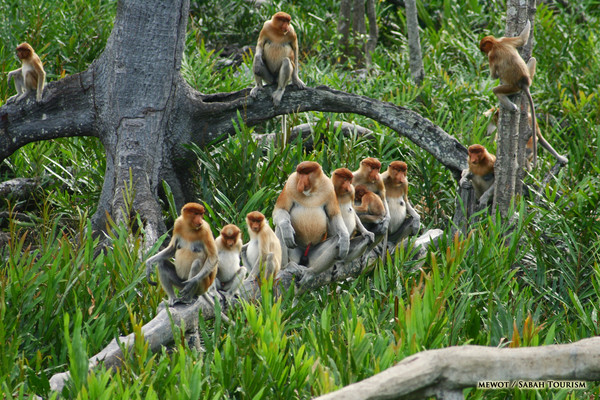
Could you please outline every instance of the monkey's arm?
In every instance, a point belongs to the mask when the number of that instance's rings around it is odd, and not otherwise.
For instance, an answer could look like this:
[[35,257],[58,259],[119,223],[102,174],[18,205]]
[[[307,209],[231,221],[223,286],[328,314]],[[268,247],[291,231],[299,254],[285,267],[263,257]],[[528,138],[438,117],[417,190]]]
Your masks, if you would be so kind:
[[173,238],[167,247],[146,261],[146,274],[147,282],[155,287],[157,284],[157,282],[152,281],[150,277],[153,269],[153,264],[162,260],[168,259],[172,258],[175,254],[177,246],[176,247],[177,239]]
[[284,245],[289,248],[294,248],[297,246],[294,238],[295,232],[293,227],[292,227],[290,214],[289,214],[288,210],[281,208],[277,208],[277,204],[273,212],[273,221],[280,233],[284,241]]
[[487,205],[493,196],[494,190],[495,185],[492,183],[488,189],[482,194],[478,201],[479,208]]
[[357,213],[353,212],[354,214],[356,226],[359,231],[361,235],[361,236],[366,237],[369,243],[373,243],[375,238],[375,235],[371,232],[366,229],[362,223]]
[[232,296],[237,292],[247,275],[247,269],[244,267],[240,267],[233,278],[227,282],[221,282],[222,286],[222,290],[226,292],[227,295]]
[[421,221],[421,216],[417,213],[408,200],[408,194],[406,193],[404,193],[404,201],[406,204],[406,209],[410,215],[412,218],[413,216],[413,220]]
[[18,69],[8,72],[7,77],[7,86],[10,82],[10,80],[13,76],[14,75],[21,74],[22,68],[18,68]]
[[349,249],[349,234],[340,212],[330,218],[330,222],[334,232],[339,236],[338,243],[338,258],[341,259],[345,258],[348,253]]
[[[190,271],[199,270],[199,272],[189,279],[183,282],[184,287],[180,292],[180,298],[186,300],[190,300],[198,291],[198,286],[202,284],[202,282],[217,266],[218,262],[218,258],[209,256],[205,260],[200,259],[196,259],[192,264]],[[200,266],[204,260],[204,264],[200,267]]]
[[461,178],[459,182],[460,187],[464,189],[470,189],[472,188],[472,184],[471,180],[473,177],[473,173],[467,168],[462,171]]

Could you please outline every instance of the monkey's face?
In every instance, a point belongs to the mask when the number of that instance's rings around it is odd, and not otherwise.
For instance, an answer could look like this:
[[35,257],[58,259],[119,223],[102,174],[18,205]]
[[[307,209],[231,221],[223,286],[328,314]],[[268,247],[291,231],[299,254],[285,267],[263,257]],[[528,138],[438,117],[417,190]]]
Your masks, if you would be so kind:
[[26,48],[22,47],[18,47],[16,50],[16,54],[17,56],[20,60],[27,59],[30,57],[30,50]]
[[259,233],[261,229],[263,221],[263,220],[256,219],[252,219],[248,218],[247,221],[248,226],[252,232]]
[[350,180],[339,177],[337,177],[336,182],[337,180],[335,187],[336,193],[340,195],[346,194],[352,192],[352,187],[351,182]]
[[231,248],[234,246],[237,240],[237,235],[233,236],[232,238],[232,236],[226,237],[228,236],[224,236],[225,242],[226,247]]
[[483,154],[480,150],[469,151],[469,163],[472,164],[476,165],[481,161]]
[[367,191],[366,187],[363,185],[359,185],[355,187],[355,201],[360,202],[362,201],[362,199],[366,193]]
[[311,173],[307,174],[298,173],[297,176],[297,191],[300,193],[304,194],[306,196],[310,196],[312,188],[311,175]]
[[289,19],[287,15],[276,15],[275,21],[275,25],[280,32],[284,35],[286,35],[289,31],[290,23],[291,19],[290,17]]
[[369,181],[374,182],[375,182],[380,179],[379,173],[380,171],[380,169],[375,167],[366,167],[369,169],[368,176]]
[[182,212],[185,221],[187,221],[189,225],[192,229],[197,230],[201,229],[204,221],[203,218],[205,211],[204,207],[202,205],[195,203],[188,203],[183,207]]

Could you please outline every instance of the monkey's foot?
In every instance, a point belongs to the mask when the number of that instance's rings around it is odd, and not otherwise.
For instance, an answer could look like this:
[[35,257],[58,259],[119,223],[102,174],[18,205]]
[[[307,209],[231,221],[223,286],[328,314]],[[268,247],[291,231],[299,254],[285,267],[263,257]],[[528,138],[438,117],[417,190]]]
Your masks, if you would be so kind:
[[566,157],[562,156],[558,156],[557,159],[558,162],[564,165],[568,164],[568,159]]
[[277,107],[280,105],[282,97],[284,93],[284,90],[282,89],[277,89],[273,94],[272,96],[274,105]]
[[514,103],[510,102],[507,103],[501,102],[502,107],[507,110],[513,112],[517,112],[518,110],[517,106]]
[[250,93],[250,97],[252,97],[254,98],[262,88],[258,87],[260,86],[256,86],[253,88],[252,89]]

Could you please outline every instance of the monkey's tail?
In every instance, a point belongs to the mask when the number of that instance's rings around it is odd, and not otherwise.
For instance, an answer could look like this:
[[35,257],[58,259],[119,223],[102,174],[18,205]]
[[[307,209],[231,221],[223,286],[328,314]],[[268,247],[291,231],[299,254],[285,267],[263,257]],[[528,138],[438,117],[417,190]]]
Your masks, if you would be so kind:
[[536,168],[537,162],[537,133],[536,126],[537,120],[535,111],[535,107],[533,101],[529,88],[527,88],[526,92],[525,90],[530,105],[532,117],[532,134],[533,138],[532,141],[533,159],[532,163],[534,168]]

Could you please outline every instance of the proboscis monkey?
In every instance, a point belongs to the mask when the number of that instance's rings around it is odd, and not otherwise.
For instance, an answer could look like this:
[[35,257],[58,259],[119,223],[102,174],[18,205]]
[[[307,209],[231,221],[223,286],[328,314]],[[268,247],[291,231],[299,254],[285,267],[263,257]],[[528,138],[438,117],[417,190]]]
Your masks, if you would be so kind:
[[46,75],[43,66],[39,57],[28,43],[24,42],[16,47],[16,54],[22,64],[21,68],[8,72],[8,84],[13,77],[17,94],[8,99],[7,103],[14,101],[19,101],[25,97],[32,90],[36,90],[36,101],[41,101],[45,82]]
[[363,236],[367,237],[370,243],[374,241],[374,234],[365,228],[355,211],[354,207],[355,189],[351,182],[352,182],[353,176],[352,172],[346,168],[340,168],[333,171],[331,181],[332,181],[342,216],[342,217],[351,238],[355,232],[359,232]]
[[281,263],[282,251],[280,242],[263,214],[257,211],[254,211],[247,214],[246,219],[250,241],[247,246],[246,255],[247,267],[250,268],[250,277],[267,279],[272,276],[276,277],[281,267]]
[[397,231],[405,220],[407,211],[412,218],[414,227],[418,230],[420,222],[420,217],[409,202],[408,195],[407,164],[402,161],[392,161],[387,170],[380,176],[383,182],[386,190],[386,197],[388,202],[391,220],[390,218],[389,232],[393,233]]
[[388,228],[390,220],[390,215],[388,203],[386,197],[386,190],[380,174],[381,164],[376,158],[369,157],[362,160],[358,170],[353,172],[353,184],[355,188],[359,185],[364,185],[366,189],[378,195],[381,199],[383,203],[385,211],[385,215],[376,228],[370,230],[377,234],[386,232]]
[[247,269],[240,265],[240,255],[242,248],[242,244],[241,231],[236,225],[228,224],[221,229],[220,235],[216,238],[215,242],[219,257],[217,275],[215,279],[215,287],[219,290],[226,292],[230,296],[235,295],[247,274]]
[[[204,295],[213,283],[217,274],[218,262],[218,253],[212,233],[208,224],[203,218],[205,211],[204,206],[197,203],[188,203],[183,206],[180,216],[175,220],[172,238],[168,246],[160,252],[147,260],[146,273],[148,282],[152,285],[157,285],[150,278],[154,263],[158,263],[158,273],[161,284],[167,295],[171,306],[178,302],[189,303],[193,301],[194,296]],[[181,289],[179,298],[175,297],[174,287]],[[209,303],[214,304],[209,297],[204,296]],[[174,256],[174,262],[170,261]]]
[[471,183],[476,197],[481,205],[485,205],[492,201],[494,185],[494,166],[496,159],[495,155],[490,154],[484,146],[475,143],[468,148],[468,168],[463,170],[460,182],[461,187],[468,188]]
[[287,84],[291,81],[295,85],[301,89],[307,87],[298,75],[298,41],[294,29],[290,23],[292,17],[284,12],[277,12],[270,20],[265,22],[259,35],[253,65],[253,69],[256,85],[249,94],[254,98],[262,86],[264,80],[268,85],[277,81],[277,88],[272,95],[274,106],[279,106]]
[[500,79],[501,84],[493,89],[494,92],[503,106],[510,111],[516,112],[517,108],[515,104],[508,99],[508,95],[514,94],[523,91],[526,95],[531,108],[532,120],[532,128],[533,166],[535,167],[537,163],[537,142],[535,133],[536,121],[535,106],[530,92],[530,88],[535,71],[536,65],[536,59],[532,56],[526,64],[516,49],[522,46],[528,41],[531,25],[528,19],[525,27],[518,37],[504,37],[497,39],[493,36],[487,36],[481,39],[479,47],[481,51],[488,55],[491,75],[492,79]]
[[283,253],[282,259],[285,266],[289,260],[308,266],[302,279],[306,281],[310,275],[320,273],[333,266],[336,259],[343,259],[348,255],[349,247],[349,235],[341,214],[332,182],[324,175],[321,167],[317,162],[305,161],[298,165],[295,172],[291,174],[277,200],[273,214],[273,220],[276,226],[276,233],[280,240]]
[[362,184],[355,186],[355,204],[354,208],[361,221],[368,223],[372,223],[377,224],[382,222],[386,214],[384,205],[380,197],[372,191],[368,190],[366,186]]

